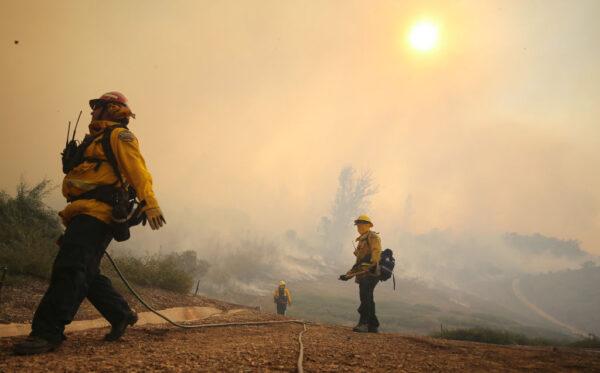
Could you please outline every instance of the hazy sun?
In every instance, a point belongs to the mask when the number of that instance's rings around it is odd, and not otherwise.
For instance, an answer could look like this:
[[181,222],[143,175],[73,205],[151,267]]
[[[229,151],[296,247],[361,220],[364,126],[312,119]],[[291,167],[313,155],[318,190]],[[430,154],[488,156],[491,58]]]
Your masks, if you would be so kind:
[[416,50],[424,52],[429,51],[433,49],[437,46],[438,42],[438,26],[432,22],[426,21],[422,21],[417,23],[411,28],[408,36],[408,40],[411,46]]

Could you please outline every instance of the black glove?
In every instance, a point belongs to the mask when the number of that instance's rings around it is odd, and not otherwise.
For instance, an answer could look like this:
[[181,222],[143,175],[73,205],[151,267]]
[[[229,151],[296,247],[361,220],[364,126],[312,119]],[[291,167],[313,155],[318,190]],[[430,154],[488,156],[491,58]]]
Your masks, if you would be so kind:
[[339,276],[339,280],[343,281],[347,281],[351,278],[345,274],[343,274]]

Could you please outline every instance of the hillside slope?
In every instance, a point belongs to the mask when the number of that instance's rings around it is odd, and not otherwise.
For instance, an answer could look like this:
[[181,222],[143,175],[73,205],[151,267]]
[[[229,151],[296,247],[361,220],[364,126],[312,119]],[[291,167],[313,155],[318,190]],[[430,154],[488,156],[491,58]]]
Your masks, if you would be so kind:
[[567,322],[586,332],[600,335],[600,286],[600,267],[589,267],[580,269],[528,276],[523,277],[520,282],[522,291],[527,298],[554,317],[562,321]]
[[[430,334],[440,330],[440,325],[447,329],[482,327],[504,329],[534,337],[561,340],[572,338],[566,330],[547,321],[533,313],[520,303],[511,292],[499,301],[488,300],[474,294],[454,289],[430,286],[416,280],[397,278],[395,291],[391,280],[377,285],[375,293],[378,317],[382,324],[381,331],[388,332]],[[356,323],[358,315],[356,311],[359,305],[358,288],[353,282],[345,283],[329,277],[311,281],[289,281],[289,285],[294,303],[288,310],[289,316],[307,319],[320,322],[349,326]],[[260,305],[263,310],[274,311],[275,307],[270,293],[258,296],[238,295],[227,298],[245,304]],[[503,289],[504,284],[495,284],[496,289]],[[507,301],[514,298],[515,308]],[[213,294],[220,299],[222,295]],[[512,290],[508,282],[507,289]],[[495,289],[495,294],[500,293]]]
[[[121,341],[112,344],[101,340],[107,328],[70,333],[66,342],[56,352],[32,357],[12,356],[11,345],[20,338],[0,338],[0,372],[25,371],[87,371],[91,372],[114,371],[146,372],[151,371],[171,372],[186,371],[295,371],[299,350],[297,338],[303,326],[295,324],[279,324],[266,326],[251,326],[188,330],[184,331],[165,325],[148,325],[132,327]],[[508,347],[466,342],[451,341],[392,333],[362,334],[353,333],[349,327],[321,324],[308,324],[308,332],[303,335],[305,371],[336,372],[340,371],[363,372],[403,371],[412,372],[451,371],[562,371],[567,370],[600,371],[600,354],[595,351],[566,348],[539,348],[515,346]],[[238,306],[202,297],[183,296],[144,288],[142,292],[151,302],[201,305],[208,305],[225,310]],[[242,321],[281,320],[279,316],[250,309],[240,314],[223,314],[205,319],[202,323]],[[82,318],[99,317],[93,309],[85,306],[77,317]],[[40,295],[41,283],[28,289],[27,298]],[[6,309],[18,309],[14,304],[24,300],[13,296],[12,302],[5,304]],[[13,285],[6,294],[13,295],[19,290]]]

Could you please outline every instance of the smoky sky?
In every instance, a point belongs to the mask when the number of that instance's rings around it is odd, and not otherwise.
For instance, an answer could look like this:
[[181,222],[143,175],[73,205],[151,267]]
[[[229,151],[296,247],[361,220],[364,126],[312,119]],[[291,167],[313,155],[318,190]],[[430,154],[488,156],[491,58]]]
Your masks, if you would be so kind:
[[[265,234],[293,229],[309,235],[331,206],[339,171],[346,166],[371,171],[379,189],[369,209],[378,231],[390,233],[401,228],[417,233],[437,229],[482,232],[523,232],[581,240],[584,250],[600,255],[599,113],[600,83],[600,27],[595,19],[600,7],[597,1],[429,1],[262,1],[258,2],[210,1],[105,1],[3,2],[0,6],[0,121],[2,128],[0,155],[0,188],[10,192],[22,176],[32,183],[46,176],[58,185],[61,180],[59,153],[64,145],[67,124],[82,109],[81,137],[90,119],[87,101],[109,90],[125,92],[137,117],[131,125],[154,178],[156,194],[170,224],[161,232],[144,234],[156,244],[165,244],[190,232],[250,231]],[[434,53],[419,55],[407,47],[404,37],[411,24],[425,16],[440,25],[440,46]],[[47,200],[57,210],[64,203],[57,188]],[[410,214],[406,215],[406,200],[411,200]]]

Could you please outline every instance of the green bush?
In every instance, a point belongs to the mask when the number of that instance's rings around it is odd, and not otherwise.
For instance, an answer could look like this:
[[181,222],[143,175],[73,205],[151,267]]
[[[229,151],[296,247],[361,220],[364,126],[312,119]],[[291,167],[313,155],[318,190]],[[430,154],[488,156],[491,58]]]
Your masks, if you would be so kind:
[[433,334],[434,337],[452,340],[458,340],[505,345],[551,346],[564,346],[580,348],[600,348],[600,340],[597,336],[590,334],[589,338],[585,338],[571,343],[567,340],[553,340],[549,339],[525,336],[525,335],[504,330],[499,330],[479,327],[474,328],[447,330],[443,330],[439,333]]
[[569,344],[569,346],[573,347],[584,348],[589,348],[600,349],[600,340],[596,335],[592,334],[590,334],[589,338],[586,338]]
[[[30,188],[24,181],[18,184],[15,198],[0,190],[0,267],[8,266],[9,281],[19,275],[33,276],[44,279],[49,279],[53,262],[59,247],[54,243],[63,231],[56,212],[45,205],[42,200],[51,189],[49,180],[44,180]],[[152,256],[142,259],[129,256],[115,259],[125,276],[133,283],[184,293],[190,290],[196,278],[203,276],[208,268],[208,263],[198,259],[192,250],[163,256]],[[106,268],[107,262],[102,267]]]
[[144,258],[137,258],[129,256],[125,257],[118,257],[114,259],[119,268],[126,278],[132,283],[144,286],[155,287],[180,293],[186,293],[190,291],[194,283],[194,279],[203,276],[206,272],[208,268],[208,263],[197,258],[195,252],[191,251],[187,251],[180,253],[173,253],[166,255],[162,255],[151,256]]
[[556,345],[562,343],[539,338],[531,338],[521,334],[508,331],[479,327],[472,328],[448,330],[444,330],[440,333],[433,335],[445,339],[471,341],[485,343],[504,345],[528,345],[537,346]]
[[17,187],[17,192],[15,198],[0,190],[0,266],[8,266],[8,275],[28,275],[45,279],[49,278],[53,261],[58,249],[55,243],[62,231],[56,212],[47,207],[42,201],[43,197],[50,191],[50,184],[49,180],[44,180],[33,187],[29,187],[25,182],[20,182]]

